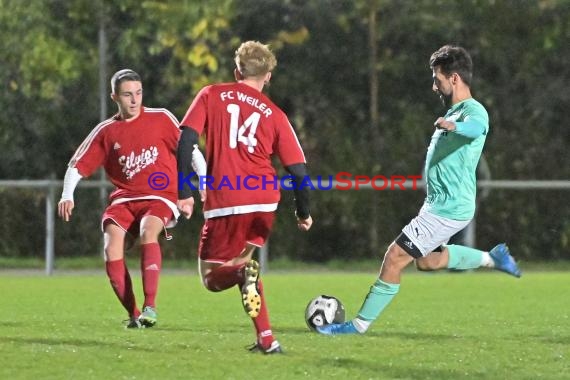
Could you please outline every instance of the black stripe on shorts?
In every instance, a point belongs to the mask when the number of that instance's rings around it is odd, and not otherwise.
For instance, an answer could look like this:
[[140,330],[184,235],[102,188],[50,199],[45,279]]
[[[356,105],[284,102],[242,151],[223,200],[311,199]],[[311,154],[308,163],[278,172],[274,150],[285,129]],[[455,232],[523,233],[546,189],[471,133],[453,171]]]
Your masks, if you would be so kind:
[[419,249],[403,231],[397,238],[395,241],[397,245],[401,247],[404,250],[411,256],[416,259],[423,257],[422,253]]

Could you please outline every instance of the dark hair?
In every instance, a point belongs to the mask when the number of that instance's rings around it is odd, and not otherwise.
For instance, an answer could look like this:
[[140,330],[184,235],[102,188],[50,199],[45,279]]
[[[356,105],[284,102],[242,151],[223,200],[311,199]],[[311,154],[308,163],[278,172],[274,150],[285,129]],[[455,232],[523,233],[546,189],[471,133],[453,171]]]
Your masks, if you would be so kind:
[[456,72],[467,86],[470,86],[472,78],[473,63],[469,53],[462,47],[450,45],[445,45],[432,54],[429,61],[430,68],[440,67],[442,73],[448,76]]
[[112,93],[116,93],[118,88],[122,82],[127,81],[137,81],[141,82],[141,77],[134,71],[130,69],[123,69],[118,71],[112,76],[111,81],[111,85]]

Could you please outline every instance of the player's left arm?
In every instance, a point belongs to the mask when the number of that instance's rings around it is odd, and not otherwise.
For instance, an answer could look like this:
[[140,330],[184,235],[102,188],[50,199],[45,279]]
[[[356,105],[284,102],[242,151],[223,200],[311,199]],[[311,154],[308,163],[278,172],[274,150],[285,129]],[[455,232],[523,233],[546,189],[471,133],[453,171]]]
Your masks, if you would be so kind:
[[277,135],[278,135],[276,143],[275,150],[287,172],[291,174],[293,178],[293,189],[295,198],[297,223],[299,229],[303,231],[308,231],[311,227],[313,221],[310,212],[310,205],[309,201],[310,197],[308,186],[302,186],[303,181],[308,176],[308,172],[304,153],[294,130],[292,126],[284,114],[281,114],[282,119],[278,124]]
[[[194,171],[199,177],[206,175],[207,168],[205,160],[201,152],[198,147],[199,134],[193,129],[188,127],[183,127],[178,144],[177,153],[177,165],[178,171],[182,176],[186,176]],[[178,195],[178,204],[179,208],[187,219],[191,217],[194,203],[192,189],[186,186],[179,186]],[[200,191],[201,200],[205,201],[206,196],[205,192]]]
[[459,134],[460,135],[471,139],[475,139],[482,135],[486,134],[487,130],[487,123],[482,118],[476,117],[471,117],[467,116],[463,121],[454,121],[446,120],[442,117],[438,118],[434,124],[438,129],[442,129]]
[[309,176],[305,162],[291,165],[285,167],[288,173],[293,177],[292,184],[295,197],[296,209],[295,216],[296,214],[299,229],[307,231],[311,227],[312,221],[310,213],[310,203],[309,190],[308,186],[301,186],[305,178]]
[[470,105],[464,112],[460,120],[455,121],[447,120],[443,118],[438,118],[434,124],[437,128],[449,131],[471,139],[475,139],[486,134],[489,128],[489,120],[487,112],[479,103],[474,105]]
[[464,120],[459,122],[455,122],[455,127],[456,127],[454,132],[460,135],[471,139],[475,139],[487,133],[488,121],[481,117],[476,115],[472,116],[467,116]]

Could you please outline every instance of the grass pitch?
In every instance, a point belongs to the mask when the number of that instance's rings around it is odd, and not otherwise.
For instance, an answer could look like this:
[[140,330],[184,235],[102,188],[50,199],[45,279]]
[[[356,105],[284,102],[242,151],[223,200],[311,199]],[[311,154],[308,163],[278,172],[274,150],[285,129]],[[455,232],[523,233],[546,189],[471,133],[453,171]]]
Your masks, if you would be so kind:
[[[267,356],[247,352],[244,347],[255,340],[252,324],[242,310],[237,288],[221,293],[211,293],[202,288],[196,274],[164,273],[161,279],[159,298],[159,322],[155,328],[142,330],[125,330],[120,322],[125,316],[108,283],[103,271],[95,274],[60,274],[55,276],[0,274],[0,379],[324,379],[328,378],[355,379],[570,379],[570,306],[568,292],[569,272],[525,273],[519,280],[497,272],[447,273],[432,274],[408,273],[404,275],[401,291],[378,321],[362,336],[325,337],[311,332],[305,326],[303,314],[307,301],[319,294],[331,294],[341,299],[347,310],[347,318],[355,315],[376,273],[269,273],[264,278],[273,330],[287,354]],[[134,277],[134,282],[140,302],[140,277]]]

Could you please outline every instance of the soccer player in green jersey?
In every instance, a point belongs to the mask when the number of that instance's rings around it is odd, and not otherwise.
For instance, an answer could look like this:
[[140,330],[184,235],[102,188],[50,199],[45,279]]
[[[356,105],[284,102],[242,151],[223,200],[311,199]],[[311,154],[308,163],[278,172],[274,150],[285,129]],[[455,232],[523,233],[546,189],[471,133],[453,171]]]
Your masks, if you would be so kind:
[[433,74],[433,91],[439,95],[448,110],[444,117],[440,117],[434,122],[435,130],[427,151],[424,173],[427,186],[427,194],[422,208],[388,248],[381,266],[379,277],[371,287],[355,319],[339,324],[332,324],[317,328],[318,333],[329,335],[365,333],[399,291],[401,272],[414,259],[418,270],[429,271],[444,269],[464,270],[482,267],[493,268],[519,278],[522,274],[505,244],[499,244],[488,252],[459,245],[446,245],[451,236],[466,227],[474,216],[476,192],[476,168],[489,130],[488,115],[484,107],[472,97],[470,89],[472,74],[472,59],[463,47],[446,45],[434,52],[429,61]]

